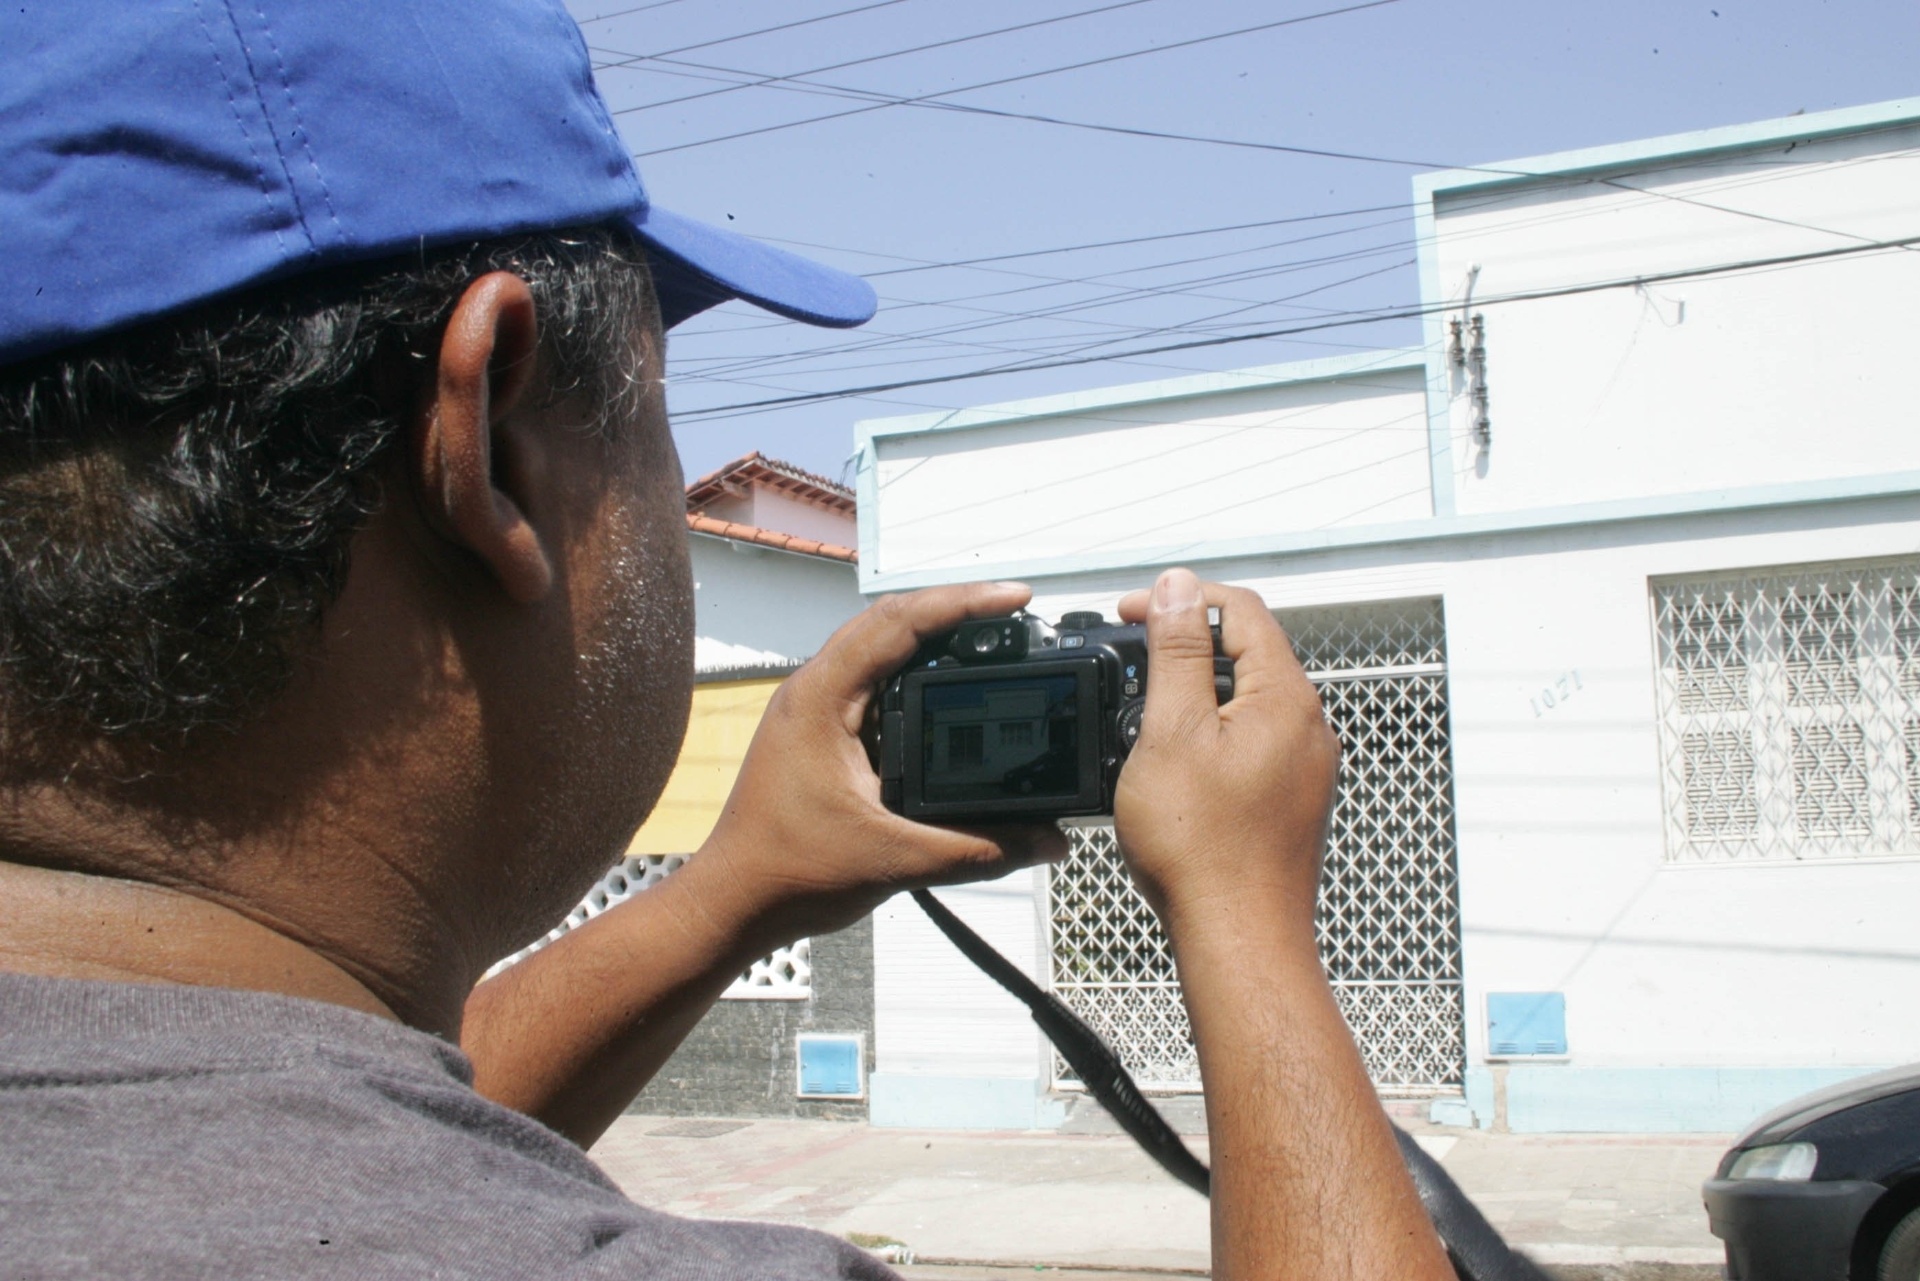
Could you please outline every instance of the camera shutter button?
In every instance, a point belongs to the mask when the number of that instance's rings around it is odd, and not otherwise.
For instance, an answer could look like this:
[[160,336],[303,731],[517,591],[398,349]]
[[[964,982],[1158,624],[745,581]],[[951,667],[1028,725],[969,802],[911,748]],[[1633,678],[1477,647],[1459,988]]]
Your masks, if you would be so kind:
[[1144,700],[1137,699],[1124,705],[1118,714],[1117,723],[1121,748],[1123,753],[1130,753],[1140,734],[1144,711]]

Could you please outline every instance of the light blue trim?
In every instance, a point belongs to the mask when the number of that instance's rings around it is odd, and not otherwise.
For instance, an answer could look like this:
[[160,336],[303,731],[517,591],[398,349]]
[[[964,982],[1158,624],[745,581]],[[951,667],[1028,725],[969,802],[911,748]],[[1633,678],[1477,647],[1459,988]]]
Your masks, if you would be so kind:
[[1066,1119],[1066,1105],[1049,1097],[1044,1082],[1030,1078],[940,1077],[875,1072],[868,1077],[870,1125],[880,1128],[995,1130],[1057,1129]]
[[1451,442],[1451,375],[1446,356],[1446,319],[1443,313],[1423,310],[1441,301],[1443,285],[1439,279],[1434,205],[1432,199],[1416,199],[1414,208],[1416,253],[1423,314],[1422,325],[1425,344],[1426,388],[1428,422],[1431,512],[1435,517],[1451,517],[1457,512]]
[[1175,564],[1272,557],[1340,549],[1440,542],[1475,537],[1757,509],[1823,504],[1920,494],[1920,471],[1909,471],[1653,496],[1639,498],[1328,529],[1283,532],[1235,539],[1197,541],[1137,550],[1106,550],[1047,560],[982,564],[887,574],[875,572],[863,538],[860,587],[862,593],[901,590],[965,581],[1037,578]]
[[870,561],[877,555],[878,517],[876,451],[871,442],[863,438],[857,442],[855,460],[856,534],[860,566]]
[[1468,1068],[1465,1074],[1464,1094],[1474,1122],[1478,1128],[1487,1129],[1493,1127],[1496,1111],[1492,1074],[1486,1067]]
[[1424,367],[1427,353],[1420,349],[1383,349],[1375,351],[1129,384],[1112,385],[1056,395],[948,411],[858,421],[855,425],[856,448],[866,451],[878,439],[975,428],[1133,406],[1315,382],[1337,381],[1368,373],[1381,373]]
[[1475,1122],[1471,1106],[1464,1097],[1441,1096],[1430,1100],[1428,1120],[1432,1124],[1465,1128],[1474,1128]]
[[1908,98],[1867,105],[1690,132],[1501,162],[1476,169],[1453,169],[1417,175],[1413,180],[1416,204],[1430,206],[1436,193],[1450,195],[1645,166],[1652,162],[1688,160],[1791,142],[1824,139],[1890,125],[1920,122],[1920,99]]
[[[1515,1133],[1615,1132],[1620,1133],[1736,1133],[1764,1112],[1807,1092],[1880,1069],[1875,1067],[1674,1067],[1620,1068],[1529,1064],[1509,1067],[1506,1079],[1507,1125]],[[1479,1067],[1468,1070],[1467,1098],[1484,1097],[1486,1104],[1471,1107],[1482,1129],[1493,1125],[1491,1068]]]

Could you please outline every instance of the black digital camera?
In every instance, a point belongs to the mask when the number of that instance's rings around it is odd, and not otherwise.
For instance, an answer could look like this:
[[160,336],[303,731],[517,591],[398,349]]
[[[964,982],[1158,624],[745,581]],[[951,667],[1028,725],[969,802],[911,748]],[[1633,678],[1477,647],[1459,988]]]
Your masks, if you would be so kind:
[[[1063,615],[1057,629],[1030,615],[968,621],[929,642],[881,689],[877,760],[885,806],[909,818],[956,824],[1110,814],[1120,769],[1139,735],[1147,686],[1146,630],[1143,625],[1110,623],[1096,612]],[[1218,626],[1214,627],[1215,689],[1221,703],[1232,697],[1232,662],[1222,654]]]

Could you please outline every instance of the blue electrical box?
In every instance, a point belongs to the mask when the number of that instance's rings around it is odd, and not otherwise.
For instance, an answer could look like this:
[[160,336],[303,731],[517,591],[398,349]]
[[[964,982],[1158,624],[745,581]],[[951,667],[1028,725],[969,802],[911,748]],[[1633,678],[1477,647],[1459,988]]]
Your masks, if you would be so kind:
[[802,1035],[797,1038],[798,1078],[797,1095],[803,1098],[859,1098],[864,1096],[864,1062],[862,1037],[852,1035]]
[[1486,998],[1488,1058],[1535,1057],[1564,1057],[1568,1053],[1564,994],[1557,992],[1518,992],[1514,993],[1489,993]]

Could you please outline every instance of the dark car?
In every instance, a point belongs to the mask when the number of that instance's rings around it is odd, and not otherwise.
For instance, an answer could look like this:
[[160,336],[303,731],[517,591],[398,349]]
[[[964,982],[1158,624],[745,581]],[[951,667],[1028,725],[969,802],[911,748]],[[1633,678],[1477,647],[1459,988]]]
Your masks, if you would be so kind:
[[1729,1281],[1920,1281],[1920,1063],[1852,1080],[1799,1097],[1763,1116],[1736,1141],[1702,1191],[1712,1232],[1725,1242]]

